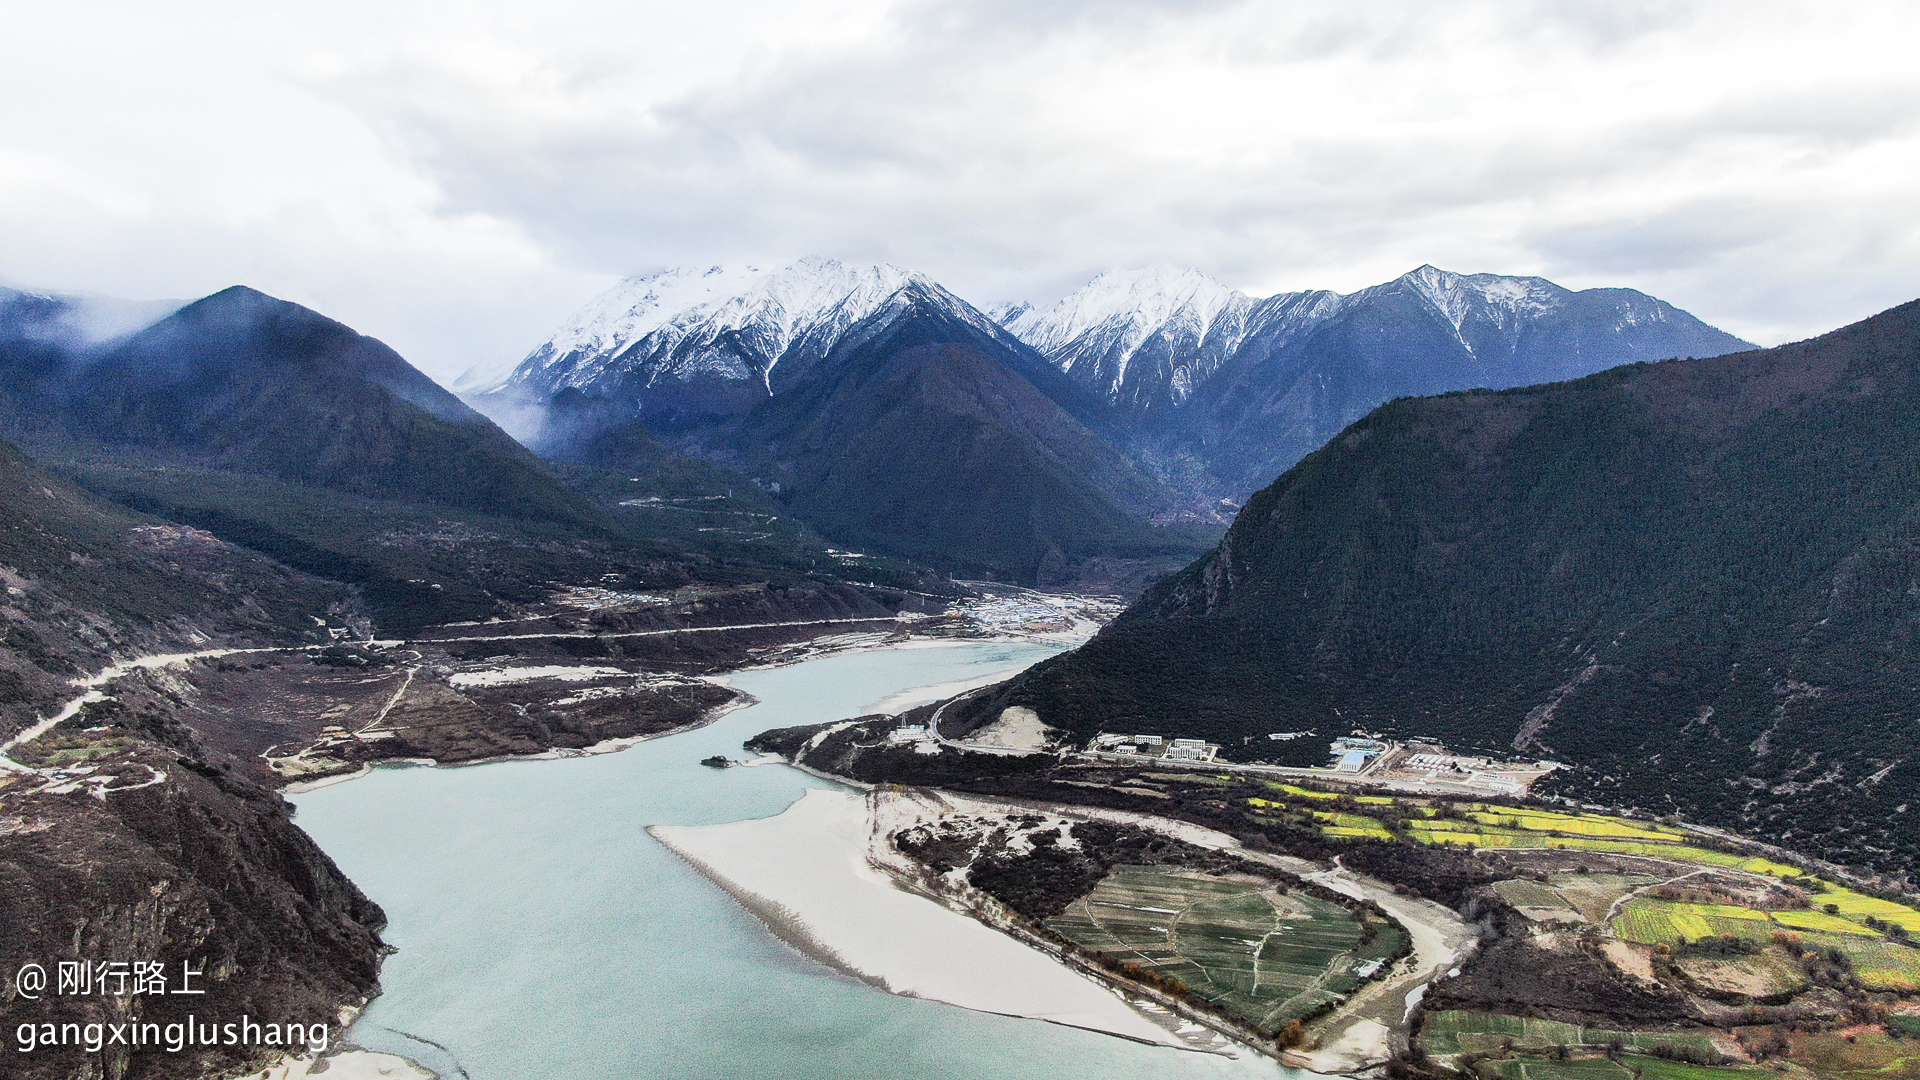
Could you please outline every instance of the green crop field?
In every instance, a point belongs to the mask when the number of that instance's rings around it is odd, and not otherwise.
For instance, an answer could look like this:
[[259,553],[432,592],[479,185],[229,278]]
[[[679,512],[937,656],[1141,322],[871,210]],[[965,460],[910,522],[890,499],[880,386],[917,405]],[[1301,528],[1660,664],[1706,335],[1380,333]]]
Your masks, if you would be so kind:
[[1782,910],[1769,913],[1775,921],[1785,928],[1802,931],[1810,931],[1878,937],[1878,933],[1865,927],[1861,924],[1843,917],[1810,910]]
[[1313,811],[1313,816],[1327,826],[1335,827],[1343,831],[1338,835],[1360,835],[1383,839],[1390,839],[1391,835],[1382,824],[1373,818],[1362,815],[1319,811]]
[[1193,992],[1264,1029],[1272,1030],[1326,1002],[1343,998],[1363,981],[1352,973],[1355,963],[1397,946],[1399,939],[1380,936],[1359,955],[1363,929],[1360,919],[1344,907],[1296,892],[1280,893],[1271,883],[1252,878],[1219,878],[1175,868],[1121,866],[1045,926],[1077,944],[1184,982]]
[[1440,1056],[1500,1050],[1510,1040],[1516,1048],[1580,1045],[1582,1033],[1580,1026],[1546,1020],[1463,1010],[1450,1010],[1428,1014],[1421,1031],[1420,1040],[1427,1053]]
[[1766,1075],[1765,1070],[1750,1068],[1729,1068],[1695,1065],[1644,1056],[1627,1056],[1622,1062],[1642,1080],[1754,1080],[1755,1076]]
[[1562,909],[1571,910],[1571,906],[1559,892],[1545,885],[1521,879],[1496,882],[1493,887],[1498,894],[1510,904],[1519,908]]
[[1899,925],[1916,935],[1920,935],[1920,912],[1911,907],[1858,893],[1834,884],[1816,898],[1816,903],[1822,906],[1832,903],[1841,915],[1850,917],[1856,921],[1863,921],[1865,917],[1872,916],[1889,923]]
[[1676,903],[1641,897],[1626,902],[1614,922],[1615,934],[1626,940],[1653,945],[1662,944],[1673,945],[1710,936],[1732,936],[1764,943],[1770,939],[1774,929],[1766,913],[1734,905]]
[[1806,943],[1837,948],[1846,955],[1855,973],[1869,989],[1909,993],[1920,990],[1920,949],[1880,939],[1872,939],[1851,935],[1820,935],[1817,939],[1810,935]]
[[1682,1050],[1697,1056],[1712,1056],[1720,1052],[1709,1035],[1691,1032],[1632,1031],[1591,1028],[1549,1020],[1465,1010],[1448,1010],[1427,1015],[1418,1040],[1429,1055],[1446,1056],[1468,1053],[1497,1053],[1509,1048],[1519,1051],[1538,1051],[1557,1046],[1599,1048],[1617,1045],[1630,1051],[1648,1052]]
[[1520,1056],[1508,1060],[1487,1063],[1487,1067],[1503,1080],[1634,1080],[1634,1074],[1623,1065],[1602,1057],[1575,1059],[1560,1061],[1538,1056]]

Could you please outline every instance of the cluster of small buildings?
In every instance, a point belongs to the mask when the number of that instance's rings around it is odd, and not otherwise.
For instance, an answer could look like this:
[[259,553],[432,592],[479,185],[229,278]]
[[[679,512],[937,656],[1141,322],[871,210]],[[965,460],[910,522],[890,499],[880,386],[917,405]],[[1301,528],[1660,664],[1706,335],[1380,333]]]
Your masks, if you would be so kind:
[[1091,742],[1089,748],[1092,753],[1143,757],[1173,762],[1205,763],[1214,761],[1221,747],[1198,739],[1168,739],[1155,735],[1133,735],[1099,734]]
[[1071,629],[1072,619],[1068,613],[1056,607],[1027,599],[988,597],[985,602],[959,609],[959,613],[984,628],[998,632],[1043,632]]
[[1365,769],[1372,760],[1387,752],[1390,748],[1387,743],[1367,738],[1350,737],[1334,740],[1330,748],[1334,760],[1333,767],[1337,772],[1358,773]]
[[1428,781],[1440,779],[1439,774],[1465,774],[1457,779],[1453,776],[1446,777],[1446,783],[1457,783],[1499,794],[1518,794],[1525,790],[1526,783],[1508,774],[1516,770],[1545,773],[1553,767],[1545,763],[1530,769],[1513,762],[1502,762],[1483,757],[1468,757],[1447,753],[1440,746],[1416,743],[1409,746],[1409,752],[1405,757],[1391,763],[1391,769],[1412,773],[1424,772]]
[[928,755],[938,754],[941,748],[928,726],[921,724],[906,724],[895,728],[888,733],[888,742],[892,745],[911,745],[917,753]]

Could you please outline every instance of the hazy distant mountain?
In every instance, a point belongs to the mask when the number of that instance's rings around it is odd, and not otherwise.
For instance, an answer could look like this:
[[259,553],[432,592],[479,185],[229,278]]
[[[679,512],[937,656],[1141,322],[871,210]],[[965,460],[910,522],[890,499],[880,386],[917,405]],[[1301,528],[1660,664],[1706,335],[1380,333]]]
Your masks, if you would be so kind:
[[544,406],[544,421],[526,437],[545,457],[612,468],[622,465],[613,447],[637,444],[609,436],[609,425],[630,424],[744,473],[829,536],[849,545],[935,562],[955,571],[1032,579],[1075,560],[1097,555],[1165,555],[1192,550],[1192,541],[1154,533],[1147,519],[1179,517],[1180,497],[1147,477],[1083,418],[1098,420],[1103,405],[993,320],[922,275],[887,266],[853,267],[829,260],[808,259],[780,269],[734,268],[668,272],[629,281],[592,303],[530,355],[500,388],[474,400],[486,409]]
[[52,293],[27,292],[0,287],[0,350],[31,342],[66,349],[94,346],[148,326],[183,306],[179,301],[132,301],[113,298]]
[[6,436],[46,464],[123,503],[204,528],[303,570],[363,586],[378,617],[392,626],[484,614],[496,604],[491,593],[556,576],[554,561],[419,552],[381,539],[386,533],[445,530],[449,521],[473,521],[465,532],[492,536],[502,550],[527,547],[504,529],[529,530],[540,537],[601,538],[616,532],[611,521],[491,422],[417,371],[385,345],[298,305],[237,286],[188,305],[140,331],[93,346],[69,347],[16,334],[13,347],[0,353],[0,424]]
[[1164,473],[1237,498],[1265,483],[1371,408],[1394,397],[1479,387],[1500,388],[1575,377],[1622,363],[1682,356],[1711,356],[1754,347],[1656,299],[1628,289],[1567,290],[1541,278],[1455,274],[1425,266],[1395,280],[1348,295],[1312,290],[1253,300],[1194,271],[1165,268],[1113,271],[1047,308],[1001,308],[1006,326],[1104,404],[1134,449]]
[[[1805,343],[1715,358],[1627,365],[1566,383],[1398,400],[1375,410],[1251,499],[1216,552],[1156,586],[1084,648],[1035,668],[980,708],[983,717],[1013,703],[1035,708],[1046,723],[1078,733],[1142,730],[1206,737],[1237,748],[1251,735],[1264,755],[1299,749],[1259,738],[1271,730],[1384,731],[1563,760],[1579,767],[1552,782],[1586,800],[1683,813],[1880,870],[1920,871],[1920,835],[1901,815],[1920,804],[1920,730],[1911,719],[1920,677],[1920,301]],[[1431,304],[1414,282],[1382,290],[1381,304]]]
[[187,463],[379,497],[581,524],[595,516],[585,503],[546,475],[532,456],[487,420],[380,343],[314,312],[241,286],[200,300],[96,353],[73,354],[57,369],[41,370],[25,401],[39,415],[16,422],[19,437],[43,446],[51,435],[113,450],[136,448]]

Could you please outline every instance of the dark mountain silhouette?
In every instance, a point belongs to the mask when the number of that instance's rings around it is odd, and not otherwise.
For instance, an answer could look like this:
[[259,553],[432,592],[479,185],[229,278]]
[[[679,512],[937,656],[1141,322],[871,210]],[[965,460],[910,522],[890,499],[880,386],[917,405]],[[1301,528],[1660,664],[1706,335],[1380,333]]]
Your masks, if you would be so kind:
[[549,476],[533,456],[480,414],[424,376],[388,347],[316,312],[242,287],[234,287],[193,303],[99,355],[74,364],[52,394],[72,437],[113,449],[141,448],[200,465],[359,494],[591,528],[600,524],[590,505]]
[[[725,471],[661,446],[632,472],[613,477],[588,469],[557,470],[382,345],[312,311],[239,287],[196,302],[135,333],[99,344],[50,332],[70,323],[59,298],[34,297],[0,308],[0,426],[45,465],[124,505],[206,530],[309,573],[360,586],[382,629],[393,631],[493,614],[504,604],[540,599],[558,582],[595,582],[610,573],[667,589],[692,582],[793,584],[837,576],[819,538],[796,526],[757,527],[771,516],[747,497],[701,519],[629,509],[632,500],[726,495]],[[919,581],[926,571],[895,564],[862,567],[867,581]]]

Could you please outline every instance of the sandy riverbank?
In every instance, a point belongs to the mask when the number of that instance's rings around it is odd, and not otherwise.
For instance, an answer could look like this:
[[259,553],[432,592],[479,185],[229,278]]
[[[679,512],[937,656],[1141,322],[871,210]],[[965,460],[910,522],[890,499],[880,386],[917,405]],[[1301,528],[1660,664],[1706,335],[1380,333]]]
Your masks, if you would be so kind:
[[647,831],[728,890],[794,947],[891,992],[937,1000],[981,1011],[1050,1021],[1168,1046],[1183,1046],[1170,1033],[1137,1013],[1109,989],[1062,966],[1053,959],[929,899],[900,890],[866,861],[870,824],[864,798],[845,792],[813,790],[776,817],[703,827],[654,826]]

